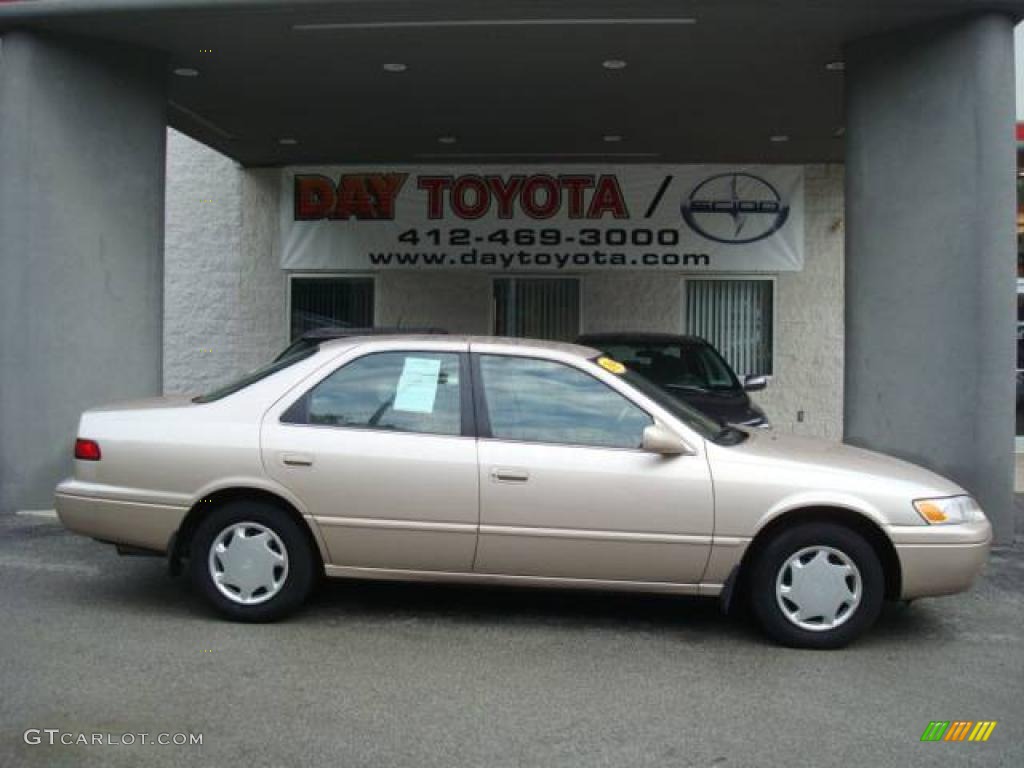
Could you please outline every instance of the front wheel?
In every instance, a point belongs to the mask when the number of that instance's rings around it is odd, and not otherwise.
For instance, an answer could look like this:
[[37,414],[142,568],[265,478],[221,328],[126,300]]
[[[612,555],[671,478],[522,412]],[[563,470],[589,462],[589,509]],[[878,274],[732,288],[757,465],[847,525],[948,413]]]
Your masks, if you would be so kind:
[[865,631],[877,620],[884,598],[884,573],[878,557],[870,543],[858,533],[843,526],[830,523],[808,523],[786,529],[771,539],[753,561],[750,583],[752,609],[766,633],[779,642],[794,647],[826,649],[843,647]]
[[238,501],[228,503],[212,511],[199,525],[192,539],[190,551],[190,574],[196,589],[222,613],[235,620],[257,622],[278,620],[298,608],[308,595],[315,581],[315,556],[303,531],[289,516],[273,505],[252,501]]

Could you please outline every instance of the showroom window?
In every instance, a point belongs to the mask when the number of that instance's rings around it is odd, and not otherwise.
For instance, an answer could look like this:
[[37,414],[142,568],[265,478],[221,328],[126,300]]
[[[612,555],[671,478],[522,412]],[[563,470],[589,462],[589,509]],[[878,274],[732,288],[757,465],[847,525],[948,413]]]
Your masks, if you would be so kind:
[[501,336],[526,337],[562,341],[573,341],[578,336],[580,328],[580,281],[576,278],[495,278],[493,287],[494,333]]
[[774,283],[773,278],[721,279],[690,278],[685,281],[684,330],[688,333],[703,337],[716,347],[740,377],[751,375],[773,375]]
[[348,327],[361,328],[372,327],[374,323],[374,280],[369,277],[349,277],[292,275],[290,281],[290,337],[293,341],[309,330],[322,327]]

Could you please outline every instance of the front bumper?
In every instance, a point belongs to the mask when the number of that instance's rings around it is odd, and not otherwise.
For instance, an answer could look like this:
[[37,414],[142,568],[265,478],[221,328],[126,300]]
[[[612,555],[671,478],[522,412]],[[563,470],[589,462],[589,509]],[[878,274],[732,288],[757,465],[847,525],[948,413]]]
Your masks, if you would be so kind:
[[55,494],[55,507],[59,518],[65,527],[74,532],[107,542],[137,547],[158,552],[166,552],[172,534],[177,531],[188,510],[187,508],[125,499],[113,499],[99,495],[97,488],[91,484],[67,480],[57,486]]
[[905,599],[952,594],[968,590],[984,567],[991,547],[992,529],[987,519],[979,522],[956,525],[916,526],[895,526],[888,529],[901,565],[901,598]]

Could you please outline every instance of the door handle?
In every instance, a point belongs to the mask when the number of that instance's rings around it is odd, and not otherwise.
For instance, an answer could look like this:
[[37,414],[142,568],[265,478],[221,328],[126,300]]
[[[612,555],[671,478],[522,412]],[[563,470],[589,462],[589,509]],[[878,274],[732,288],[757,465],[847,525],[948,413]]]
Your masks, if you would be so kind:
[[307,467],[312,466],[313,462],[312,456],[305,454],[286,453],[281,455],[281,459],[284,465],[291,467]]
[[491,478],[499,482],[513,482],[522,483],[529,481],[529,473],[526,469],[510,468],[493,468],[491,471]]

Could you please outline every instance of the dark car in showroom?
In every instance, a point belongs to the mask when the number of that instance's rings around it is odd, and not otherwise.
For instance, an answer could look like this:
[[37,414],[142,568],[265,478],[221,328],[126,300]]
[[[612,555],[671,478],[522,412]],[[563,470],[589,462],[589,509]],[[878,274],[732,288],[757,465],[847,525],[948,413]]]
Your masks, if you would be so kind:
[[657,333],[617,332],[582,335],[576,343],[597,349],[639,373],[664,390],[721,423],[750,427],[769,428],[771,424],[764,411],[751,400],[747,392],[762,390],[768,385],[765,376],[746,376],[742,383],[729,365],[713,345],[698,336]]

